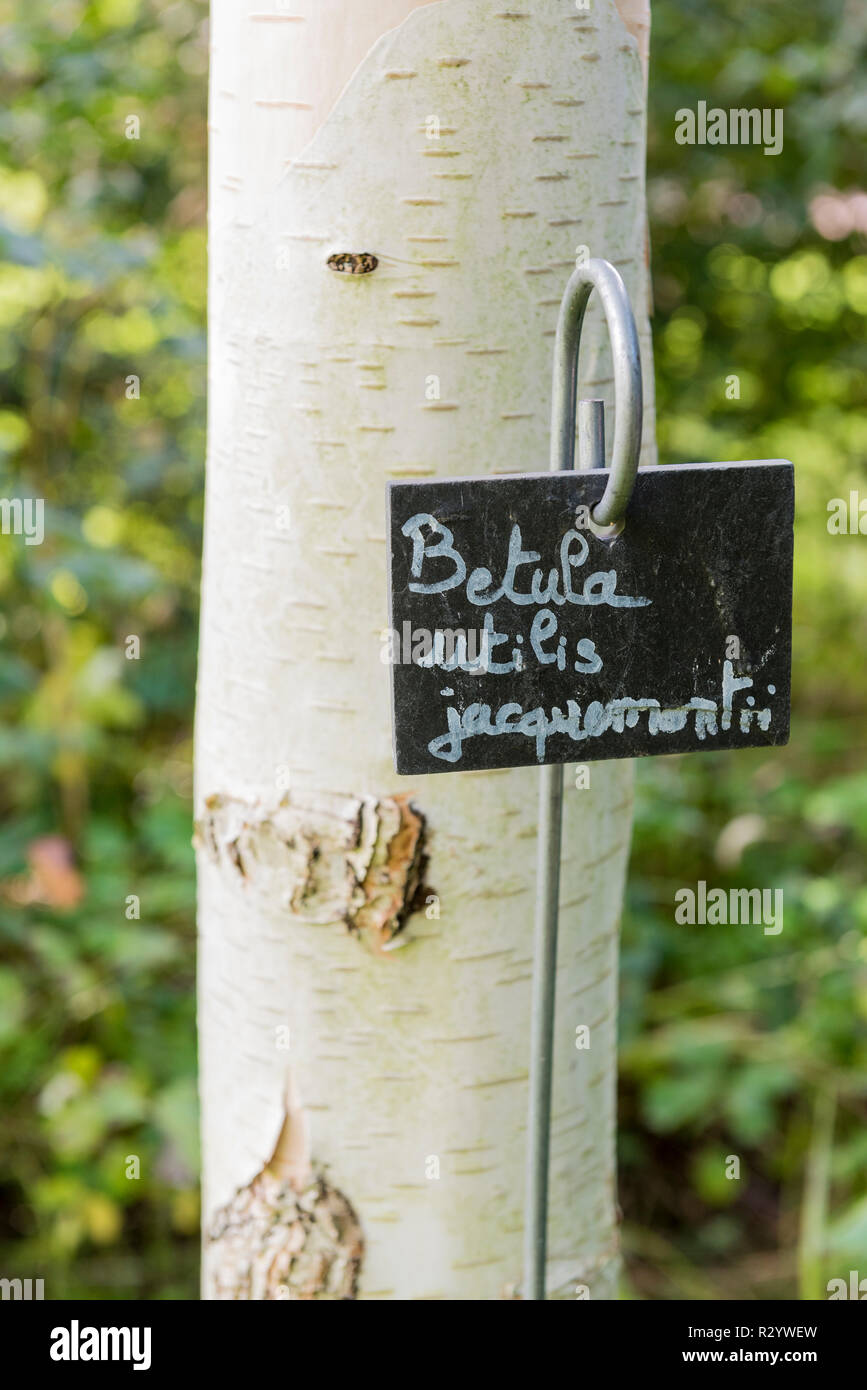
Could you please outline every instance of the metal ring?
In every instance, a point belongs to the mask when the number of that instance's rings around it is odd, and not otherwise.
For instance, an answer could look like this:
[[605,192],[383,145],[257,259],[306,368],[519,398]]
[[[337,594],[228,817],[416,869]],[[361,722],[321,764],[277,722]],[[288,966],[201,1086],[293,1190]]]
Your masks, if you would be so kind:
[[615,422],[610,472],[604,495],[591,514],[600,527],[621,522],[630,499],[638,466],[641,440],[643,403],[640,353],[634,317],[625,285],[616,268],[604,259],[590,259],[574,271],[565,290],[559,314],[554,356],[550,467],[554,472],[574,468],[578,352],[584,315],[593,288],[599,292],[609,329],[614,371],[615,395]]

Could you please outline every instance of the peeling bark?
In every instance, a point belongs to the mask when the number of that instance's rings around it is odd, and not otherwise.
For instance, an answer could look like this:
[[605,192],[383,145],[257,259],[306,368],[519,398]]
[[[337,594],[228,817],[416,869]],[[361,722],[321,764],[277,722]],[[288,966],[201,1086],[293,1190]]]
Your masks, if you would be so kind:
[[204,1233],[204,1259],[213,1298],[221,1300],[272,1300],[355,1299],[364,1246],[359,1220],[349,1201],[311,1163],[306,1119],[291,1072],[288,1079],[284,1122],[269,1164],[224,1206],[216,1211]]
[[236,875],[251,892],[259,888],[301,921],[312,924],[343,923],[349,931],[365,939],[379,953],[398,935],[417,901],[425,895],[422,880],[426,864],[424,818],[404,796],[376,799],[321,793],[298,805],[287,797],[271,810],[221,795],[207,797],[203,815],[197,820],[195,842],[223,871]]
[[346,1300],[355,1298],[364,1244],[358,1219],[349,1201],[318,1173],[300,1193],[291,1183],[266,1170],[214,1215],[206,1235],[208,1246],[206,1258],[213,1282],[213,1296],[220,1300]]
[[648,75],[651,16],[650,11],[650,0],[616,0],[618,12],[627,30],[637,42],[646,89]]

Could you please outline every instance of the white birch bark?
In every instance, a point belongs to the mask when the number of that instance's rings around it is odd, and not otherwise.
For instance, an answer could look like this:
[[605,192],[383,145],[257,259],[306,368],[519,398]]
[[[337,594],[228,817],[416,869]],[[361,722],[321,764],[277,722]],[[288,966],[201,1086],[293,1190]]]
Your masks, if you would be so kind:
[[[388,670],[379,658],[386,611],[384,496],[387,480],[546,468],[553,340],[559,302],[580,245],[620,267],[639,320],[646,379],[645,463],[653,461],[652,379],[645,308],[644,91],[640,52],[612,0],[579,11],[572,0],[284,0],[213,0],[210,431],[197,746],[197,799],[200,887],[200,1023],[204,1164],[205,1298],[493,1299],[519,1296],[537,785],[533,769],[401,780],[391,766]],[[590,790],[575,790],[567,768],[551,1185],[549,1297],[614,1296],[617,1270],[613,1166],[617,928],[630,832],[631,765],[593,764]],[[582,349],[582,388],[611,402],[610,364],[600,308],[591,304]],[[333,253],[375,254],[373,274],[337,274],[326,266]],[[646,48],[647,0],[622,0],[626,19]],[[590,1049],[575,1049],[577,1026],[590,1025]],[[429,378],[439,378],[441,399],[427,400]]]

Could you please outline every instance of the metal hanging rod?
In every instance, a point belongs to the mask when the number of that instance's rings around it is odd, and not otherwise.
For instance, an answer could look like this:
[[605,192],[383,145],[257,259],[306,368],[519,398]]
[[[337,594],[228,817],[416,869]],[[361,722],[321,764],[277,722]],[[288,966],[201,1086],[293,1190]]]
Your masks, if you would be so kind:
[[[642,430],[642,377],[637,331],[627,291],[619,272],[605,260],[591,259],[573,272],[563,296],[555,340],[551,430],[550,471],[572,470],[575,459],[577,372],[581,332],[587,303],[594,288],[600,295],[608,324],[614,368],[615,416],[611,469],[603,497],[592,513],[593,522],[614,534],[622,524],[637,472]],[[563,791],[563,766],[547,765],[540,770],[539,812],[531,1022],[522,1298],[536,1302],[546,1298],[548,1184]],[[578,459],[580,469],[604,468],[604,405],[599,399],[578,402]]]

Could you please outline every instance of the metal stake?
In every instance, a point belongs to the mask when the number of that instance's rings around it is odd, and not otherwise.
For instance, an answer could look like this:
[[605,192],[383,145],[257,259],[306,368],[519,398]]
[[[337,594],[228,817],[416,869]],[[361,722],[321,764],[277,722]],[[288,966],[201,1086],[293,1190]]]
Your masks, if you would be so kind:
[[[547,1212],[562,815],[563,770],[560,764],[543,766],[540,773],[537,879],[532,990],[524,1241],[523,1299],[534,1302],[546,1299]],[[602,501],[594,510],[594,518],[606,525],[619,522],[628,502],[637,469],[641,435],[642,395],[639,347],[628,296],[618,272],[606,261],[591,260],[574,272],[563,297],[555,342],[550,470],[560,471],[574,467],[578,352],[584,312],[593,287],[598,289],[603,301],[611,338],[617,404],[611,474]],[[604,406],[601,400],[581,400],[578,409],[579,468],[604,468]]]

